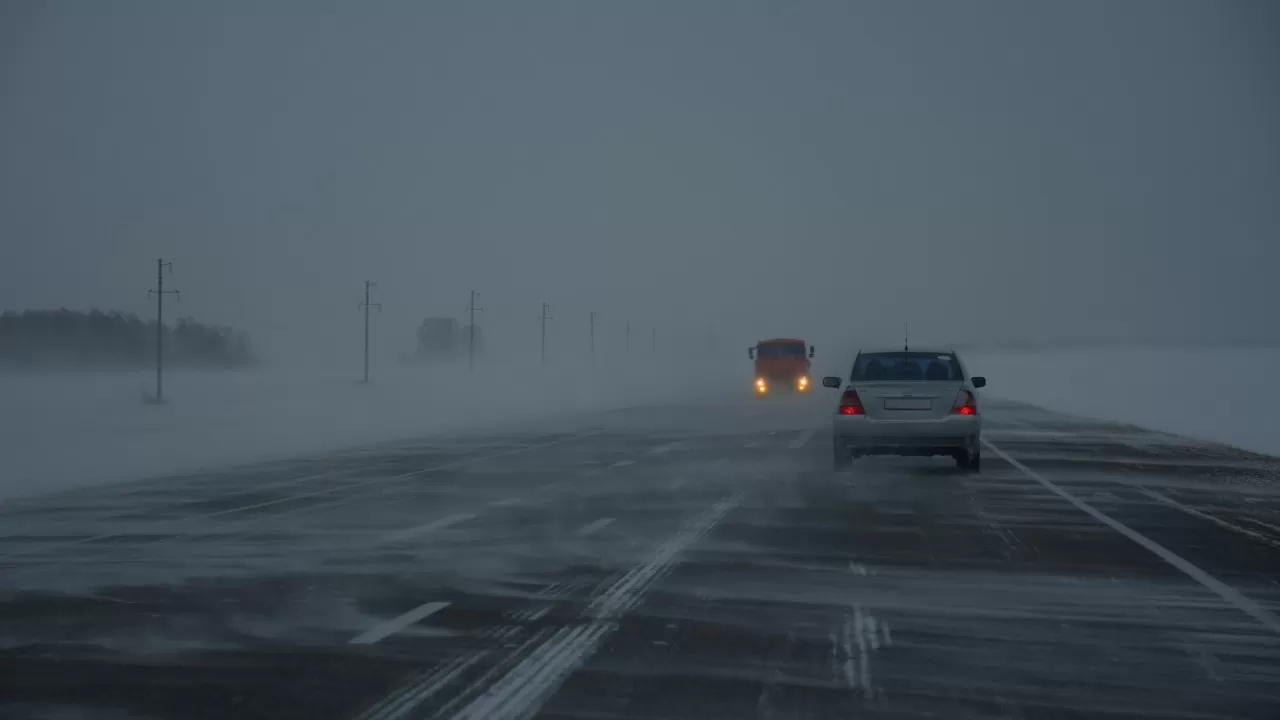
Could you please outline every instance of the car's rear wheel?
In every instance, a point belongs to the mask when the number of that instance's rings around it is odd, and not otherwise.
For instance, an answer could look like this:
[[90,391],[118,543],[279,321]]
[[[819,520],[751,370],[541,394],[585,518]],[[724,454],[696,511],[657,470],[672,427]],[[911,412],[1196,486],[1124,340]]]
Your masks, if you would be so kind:
[[851,467],[852,463],[852,453],[847,449],[837,444],[833,449],[833,466],[834,470],[839,471],[845,470]]
[[981,456],[980,451],[975,451],[966,449],[958,451],[953,455],[958,469],[976,472],[980,471],[981,465]]

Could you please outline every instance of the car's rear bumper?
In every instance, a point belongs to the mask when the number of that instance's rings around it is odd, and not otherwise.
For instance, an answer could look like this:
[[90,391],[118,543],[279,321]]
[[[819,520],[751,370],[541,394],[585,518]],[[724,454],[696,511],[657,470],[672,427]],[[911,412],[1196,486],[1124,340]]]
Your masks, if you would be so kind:
[[836,446],[861,455],[925,455],[950,454],[958,450],[975,448],[979,441],[981,430],[981,417],[955,415],[942,418],[923,420],[877,420],[861,416],[839,416],[834,420],[833,436]]

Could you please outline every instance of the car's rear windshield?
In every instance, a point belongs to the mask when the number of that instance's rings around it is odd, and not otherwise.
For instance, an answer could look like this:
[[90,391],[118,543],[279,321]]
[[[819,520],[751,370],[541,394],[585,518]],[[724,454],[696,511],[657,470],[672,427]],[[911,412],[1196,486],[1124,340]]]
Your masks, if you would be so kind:
[[760,357],[804,357],[806,354],[806,346],[802,343],[760,343],[757,347],[757,352]]
[[957,382],[963,380],[963,372],[958,361],[954,355],[946,354],[915,352],[860,353],[854,364],[851,380],[855,382],[898,381],[950,381]]

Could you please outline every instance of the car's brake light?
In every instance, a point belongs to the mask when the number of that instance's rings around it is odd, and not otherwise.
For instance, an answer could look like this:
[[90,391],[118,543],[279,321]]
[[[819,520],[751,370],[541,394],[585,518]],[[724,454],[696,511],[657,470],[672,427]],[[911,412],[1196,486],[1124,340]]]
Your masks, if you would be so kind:
[[969,390],[965,389],[961,389],[953,406],[952,413],[963,415],[978,415],[978,410],[975,398]]
[[840,404],[838,412],[842,415],[860,415],[865,414],[863,406],[857,393],[853,388],[848,388],[844,392],[841,398]]

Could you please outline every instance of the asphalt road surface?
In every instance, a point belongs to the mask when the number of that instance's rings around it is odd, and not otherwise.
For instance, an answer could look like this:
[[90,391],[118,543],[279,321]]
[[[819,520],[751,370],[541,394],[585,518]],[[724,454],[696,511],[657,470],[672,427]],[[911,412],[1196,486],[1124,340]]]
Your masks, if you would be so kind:
[[865,459],[844,474],[832,472],[828,416],[834,396],[630,408],[503,433],[452,435],[202,475],[154,479],[20,501],[0,507],[0,718],[524,718],[568,719],[1280,717],[1280,463],[1271,458],[1131,427],[1070,418],[1026,406],[987,401],[984,472],[961,474],[948,459]]

